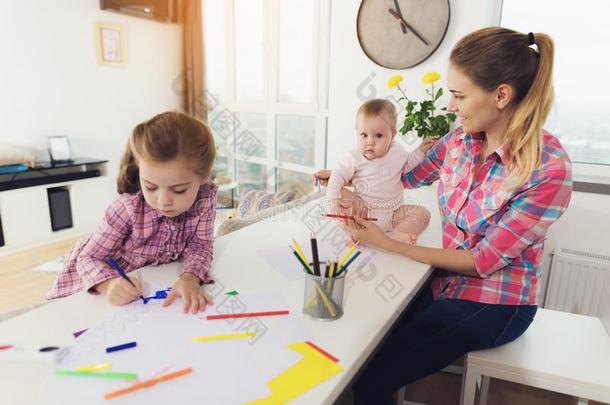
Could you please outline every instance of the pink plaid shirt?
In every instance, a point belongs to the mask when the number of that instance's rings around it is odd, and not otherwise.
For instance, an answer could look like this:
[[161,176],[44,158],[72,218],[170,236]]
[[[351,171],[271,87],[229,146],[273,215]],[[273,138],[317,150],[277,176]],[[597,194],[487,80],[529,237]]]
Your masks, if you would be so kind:
[[165,217],[146,203],[141,191],[135,194],[120,194],[106,210],[103,222],[95,233],[79,241],[69,254],[65,267],[45,298],[52,299],[68,296],[82,290],[89,290],[102,281],[119,276],[105,261],[112,256],[127,273],[148,265],[159,265],[178,260],[184,262],[183,272],[193,273],[205,283],[213,282],[209,274],[212,258],[215,211],[217,186],[212,184],[206,184],[201,186],[193,206],[187,211],[173,218]]
[[523,186],[512,191],[507,183],[507,150],[502,146],[489,155],[475,174],[475,167],[484,137],[480,134],[466,134],[459,128],[444,137],[429,153],[424,162],[403,176],[403,187],[412,188],[430,184],[439,179],[438,195],[443,231],[443,248],[448,249],[464,249],[472,252],[476,270],[480,277],[470,277],[438,269],[431,285],[434,299],[453,298],[492,304],[525,305],[536,305],[545,237],[548,227],[559,218],[568,206],[572,192],[571,163],[560,143],[555,137],[544,131],[541,162]]

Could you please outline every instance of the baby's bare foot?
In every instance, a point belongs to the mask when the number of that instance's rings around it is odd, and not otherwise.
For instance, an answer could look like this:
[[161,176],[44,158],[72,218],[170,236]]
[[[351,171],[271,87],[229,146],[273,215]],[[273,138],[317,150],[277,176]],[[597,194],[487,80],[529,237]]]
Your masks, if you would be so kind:
[[397,241],[410,245],[415,245],[417,241],[417,235],[410,233],[406,233],[395,230],[393,230],[387,235],[391,238]]

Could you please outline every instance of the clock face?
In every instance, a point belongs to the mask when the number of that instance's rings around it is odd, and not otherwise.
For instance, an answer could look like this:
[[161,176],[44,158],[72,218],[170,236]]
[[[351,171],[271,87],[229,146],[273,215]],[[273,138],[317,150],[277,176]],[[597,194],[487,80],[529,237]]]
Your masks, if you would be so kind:
[[415,66],[427,59],[438,47],[443,39],[447,30],[450,18],[450,11],[449,0],[362,0],[357,17],[357,31],[360,44],[364,52],[372,61],[381,66],[393,69],[403,69]]

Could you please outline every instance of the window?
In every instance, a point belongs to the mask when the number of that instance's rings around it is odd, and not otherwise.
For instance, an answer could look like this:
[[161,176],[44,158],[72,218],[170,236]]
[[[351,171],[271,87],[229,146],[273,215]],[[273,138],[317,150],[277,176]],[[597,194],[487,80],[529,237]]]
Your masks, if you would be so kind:
[[610,56],[603,49],[610,41],[610,27],[606,21],[610,11],[610,3],[605,0],[583,0],[576,4],[545,0],[532,1],[522,0],[503,1],[501,22],[502,26],[526,33],[531,31],[548,33],[555,43],[554,85],[555,89],[555,105],[549,116],[545,128],[558,137],[566,149],[573,162],[610,165],[610,122],[608,118],[607,95],[610,91],[610,83],[604,76],[610,69]]
[[327,97],[330,2],[323,0],[204,0],[203,11],[208,95],[210,102],[209,124],[213,131],[217,147],[216,175],[229,177],[236,180],[238,195],[252,189],[266,190],[271,192],[293,190],[303,194],[313,191],[311,176],[316,168],[325,167],[326,132],[328,114]]

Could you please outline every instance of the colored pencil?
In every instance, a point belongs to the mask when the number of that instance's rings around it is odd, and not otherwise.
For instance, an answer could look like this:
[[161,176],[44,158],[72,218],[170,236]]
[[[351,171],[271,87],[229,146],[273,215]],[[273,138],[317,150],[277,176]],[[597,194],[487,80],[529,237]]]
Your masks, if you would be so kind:
[[270,311],[252,312],[248,312],[232,314],[228,314],[208,315],[205,319],[212,320],[237,318],[263,317],[264,316],[289,315],[289,310],[280,310],[278,311]]
[[358,251],[344,264],[336,275],[336,277],[337,277],[347,270],[348,266],[361,254],[361,251]]
[[303,264],[304,268],[308,270],[309,273],[313,274],[313,270],[311,266],[307,261],[306,257],[297,242],[293,239],[294,244],[295,244],[294,248],[290,246],[293,252],[299,261]]
[[317,241],[314,233],[312,233],[311,236],[310,243],[311,241],[312,259],[314,271],[317,276],[321,276],[320,267],[319,257],[318,254]]
[[[352,216],[343,215],[335,214],[323,214],[327,217],[333,218],[348,219],[354,219],[354,217]],[[377,218],[363,217],[365,218],[360,218],[367,221],[377,221]]]
[[338,267],[342,267],[343,265],[348,259],[352,254],[358,245],[360,241],[356,241],[348,250],[342,257],[338,262]]

